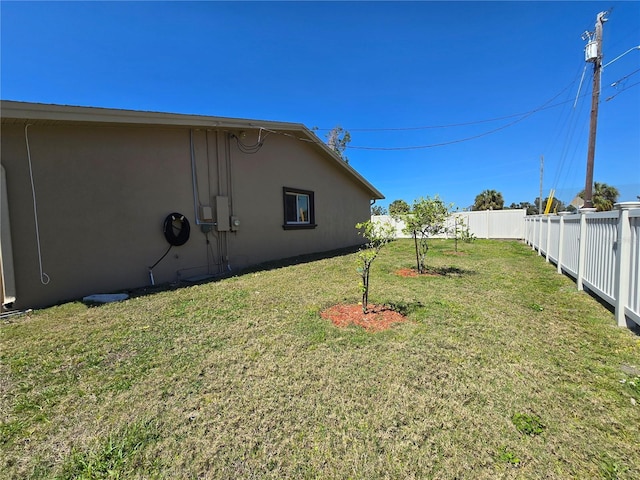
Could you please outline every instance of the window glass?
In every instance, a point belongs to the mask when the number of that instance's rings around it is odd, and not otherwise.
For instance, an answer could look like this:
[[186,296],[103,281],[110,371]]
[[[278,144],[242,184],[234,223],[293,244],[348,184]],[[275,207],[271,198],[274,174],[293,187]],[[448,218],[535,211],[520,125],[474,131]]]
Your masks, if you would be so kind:
[[283,227],[286,229],[296,229],[315,228],[314,201],[314,192],[305,190],[300,190],[291,188],[283,187],[284,201],[284,223]]
[[305,223],[309,223],[309,209],[308,207],[309,203],[307,195],[297,195],[298,218],[298,222]]
[[292,223],[297,222],[297,196],[294,194],[285,194],[285,219],[286,223]]
[[309,196],[306,194],[290,193],[286,193],[285,198],[285,207],[286,211],[285,214],[287,223],[310,223],[309,206]]

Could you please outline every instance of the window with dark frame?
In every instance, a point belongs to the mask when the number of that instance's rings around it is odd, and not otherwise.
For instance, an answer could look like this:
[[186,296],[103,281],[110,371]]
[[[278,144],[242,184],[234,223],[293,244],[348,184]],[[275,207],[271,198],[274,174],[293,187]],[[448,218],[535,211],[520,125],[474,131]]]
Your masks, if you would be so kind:
[[284,215],[284,222],[283,227],[285,230],[290,229],[307,229],[316,227],[315,221],[314,202],[314,192],[310,191],[283,187]]

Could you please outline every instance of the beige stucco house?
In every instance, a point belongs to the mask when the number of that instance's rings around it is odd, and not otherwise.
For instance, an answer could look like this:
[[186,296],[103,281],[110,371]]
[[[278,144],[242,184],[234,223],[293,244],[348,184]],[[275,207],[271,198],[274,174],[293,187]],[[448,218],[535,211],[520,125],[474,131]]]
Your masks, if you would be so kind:
[[225,273],[270,260],[342,248],[362,243],[354,224],[369,218],[371,201],[384,196],[301,124],[188,115],[2,101],[0,106],[2,185],[0,270],[2,303],[17,309],[41,307],[88,295]]

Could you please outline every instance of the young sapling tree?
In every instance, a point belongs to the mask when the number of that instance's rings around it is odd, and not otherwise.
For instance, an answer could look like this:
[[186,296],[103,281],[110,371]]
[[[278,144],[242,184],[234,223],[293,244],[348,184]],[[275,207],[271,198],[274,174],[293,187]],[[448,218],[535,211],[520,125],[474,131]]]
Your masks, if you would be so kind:
[[456,207],[456,212],[452,214],[454,229],[455,248],[455,252],[458,252],[458,241],[461,240],[466,243],[471,243],[476,239],[475,235],[471,231],[469,225],[469,217],[465,218],[459,211]]
[[465,220],[463,216],[458,215],[454,215],[453,219],[454,223],[455,252],[458,253],[458,241],[461,240],[466,243],[470,243],[476,239],[475,235],[471,232],[467,222],[469,220]]
[[463,219],[455,214],[453,218],[454,226],[454,250],[457,254],[458,250],[459,229],[464,223],[464,219]]
[[411,212],[403,216],[405,224],[404,233],[411,235],[414,240],[416,259],[417,271],[421,274],[426,272],[426,257],[428,250],[428,238],[435,235],[447,231],[446,222],[449,215],[450,205],[446,205],[443,200],[437,195],[433,198],[429,197],[424,198],[422,197],[414,200]]
[[383,247],[388,243],[395,238],[395,230],[394,226],[388,223],[377,222],[375,223],[370,220],[357,224],[356,227],[359,231],[360,235],[367,239],[367,243],[358,251],[357,256],[358,266],[357,270],[361,277],[360,285],[362,296],[362,309],[364,314],[368,313],[369,280],[371,265]]

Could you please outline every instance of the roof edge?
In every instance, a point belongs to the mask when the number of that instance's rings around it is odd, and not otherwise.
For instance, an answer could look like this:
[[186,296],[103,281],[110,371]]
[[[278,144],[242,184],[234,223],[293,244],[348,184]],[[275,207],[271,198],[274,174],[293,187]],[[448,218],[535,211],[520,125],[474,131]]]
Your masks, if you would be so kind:
[[380,200],[386,198],[378,190],[335,152],[331,149],[314,133],[303,124],[298,123],[211,116],[108,108],[37,103],[8,100],[0,100],[0,118],[8,118],[27,121],[31,120],[60,121],[105,124],[150,125],[165,126],[201,127],[246,128],[264,128],[279,131],[297,132],[303,136],[302,140],[312,143],[341,168],[345,170],[362,186],[370,193],[371,199]]
[[136,110],[53,104],[36,103],[6,100],[0,100],[0,117],[17,119],[71,121],[105,123],[190,126],[255,127],[266,124],[272,128],[285,129],[299,129],[305,127],[302,124],[215,116]]

